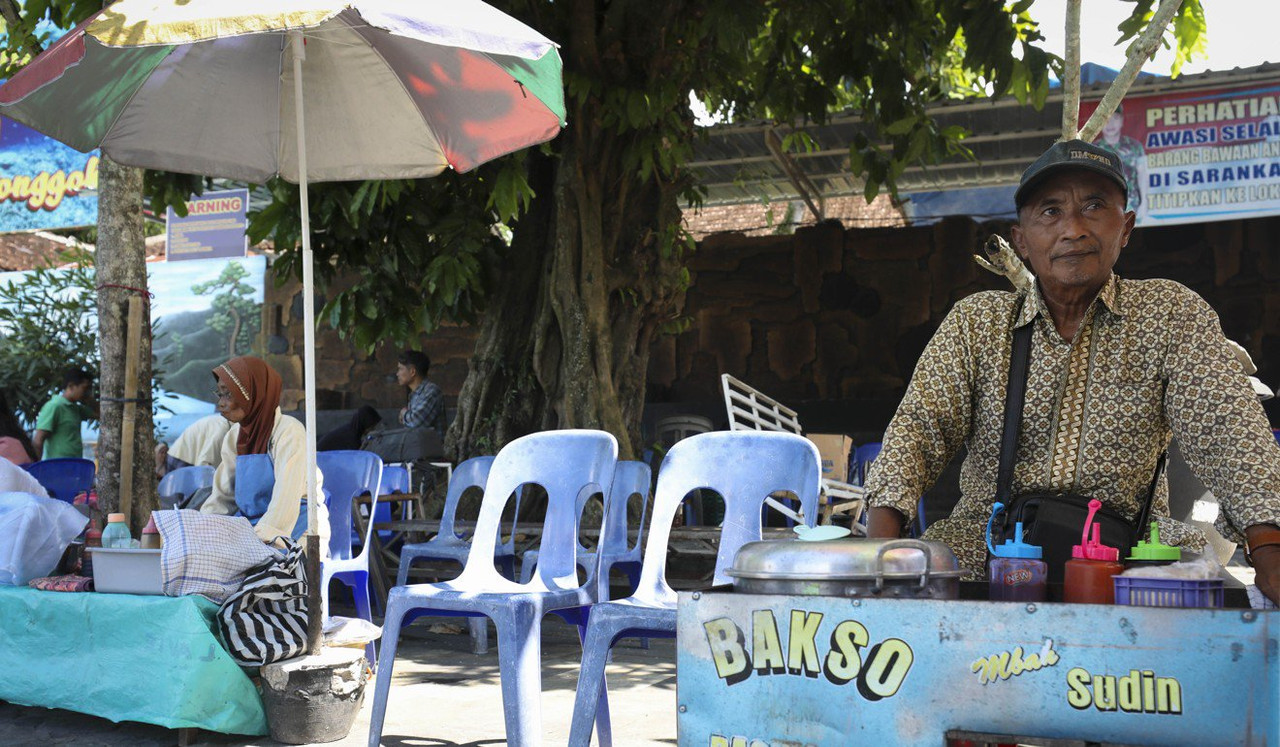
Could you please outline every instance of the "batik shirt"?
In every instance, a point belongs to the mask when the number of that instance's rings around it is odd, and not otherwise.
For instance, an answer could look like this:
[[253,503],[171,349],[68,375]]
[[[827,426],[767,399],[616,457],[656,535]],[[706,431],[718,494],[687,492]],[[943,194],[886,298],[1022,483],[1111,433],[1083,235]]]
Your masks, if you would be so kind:
[[444,432],[444,405],[442,392],[439,386],[430,381],[423,381],[410,394],[406,410],[402,419],[402,425],[409,427],[428,427],[434,429],[442,436]]
[[[994,501],[1013,329],[1035,324],[1022,422],[1012,480],[1012,493],[1045,492],[1089,494],[1133,520],[1147,497],[1158,458],[1176,434],[1190,468],[1218,498],[1222,511],[1215,526],[1231,541],[1241,542],[1243,529],[1258,523],[1280,523],[1280,452],[1261,407],[1228,345],[1215,313],[1203,299],[1185,287],[1169,280],[1121,280],[1113,274],[1088,310],[1073,341],[1059,336],[1036,285],[1027,293],[983,292],[963,300],[951,311],[923,353],[868,478],[869,504],[894,508],[913,519],[919,497],[929,488],[962,444],[969,450],[961,471],[961,497],[951,516],[930,526],[924,537],[949,544],[972,577],[985,573],[985,526]],[[1205,538],[1196,528],[1168,519],[1168,485],[1161,479],[1152,505],[1163,542],[1200,550]]]

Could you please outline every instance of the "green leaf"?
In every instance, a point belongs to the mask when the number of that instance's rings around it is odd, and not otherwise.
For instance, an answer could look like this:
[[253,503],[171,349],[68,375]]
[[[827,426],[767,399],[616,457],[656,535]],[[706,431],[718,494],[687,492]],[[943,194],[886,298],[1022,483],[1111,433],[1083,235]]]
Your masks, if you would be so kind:
[[903,135],[910,131],[916,124],[919,120],[917,116],[913,114],[902,118],[890,124],[885,128],[885,132],[890,135]]

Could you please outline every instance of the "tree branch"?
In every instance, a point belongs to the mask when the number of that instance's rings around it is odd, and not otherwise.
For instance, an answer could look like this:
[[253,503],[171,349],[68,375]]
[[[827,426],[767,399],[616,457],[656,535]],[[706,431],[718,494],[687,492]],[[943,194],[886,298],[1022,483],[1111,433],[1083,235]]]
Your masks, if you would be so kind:
[[1060,140],[1071,140],[1078,136],[1078,124],[1080,89],[1081,85],[1080,32],[1081,0],[1068,0],[1066,8],[1066,35],[1065,58],[1062,85],[1063,94],[1062,133]]
[[[21,10],[18,5],[17,0],[0,0],[0,17],[4,18],[11,41],[14,33],[20,31],[22,24]],[[22,48],[34,57],[44,51],[32,33],[23,33]]]
[[1105,123],[1114,112],[1136,78],[1141,66],[1157,49],[1163,36],[1164,31],[1182,4],[1182,0],[1163,0],[1144,31],[1130,45],[1126,53],[1128,59],[1079,134],[1080,139],[1090,143],[1096,137]]

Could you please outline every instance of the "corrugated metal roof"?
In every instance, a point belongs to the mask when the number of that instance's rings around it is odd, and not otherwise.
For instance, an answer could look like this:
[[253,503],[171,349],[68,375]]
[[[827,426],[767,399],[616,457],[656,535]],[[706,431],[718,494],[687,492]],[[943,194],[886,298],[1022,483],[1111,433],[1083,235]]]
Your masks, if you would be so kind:
[[[1024,168],[1060,135],[1062,96],[1055,92],[1039,111],[1012,98],[963,100],[939,103],[928,108],[941,127],[960,125],[972,133],[964,142],[977,158],[973,162],[959,157],[942,164],[928,167],[913,166],[905,170],[898,183],[899,192],[934,191],[973,187],[1005,186],[1016,184]],[[689,166],[696,169],[707,192],[706,205],[723,205],[800,199],[800,194],[766,146],[765,135],[771,123],[761,121],[713,126],[695,147],[695,159]],[[812,152],[790,154],[824,198],[863,194],[863,181],[848,172],[848,147],[857,133],[871,134],[858,114],[835,115],[826,125],[810,125],[802,128],[817,143]],[[1176,92],[1280,78],[1280,63],[1269,63],[1254,67],[1181,76],[1176,79],[1149,76],[1135,81],[1128,94],[1143,95]],[[1097,100],[1104,94],[1108,84],[1099,84],[1083,89],[1082,100]]]

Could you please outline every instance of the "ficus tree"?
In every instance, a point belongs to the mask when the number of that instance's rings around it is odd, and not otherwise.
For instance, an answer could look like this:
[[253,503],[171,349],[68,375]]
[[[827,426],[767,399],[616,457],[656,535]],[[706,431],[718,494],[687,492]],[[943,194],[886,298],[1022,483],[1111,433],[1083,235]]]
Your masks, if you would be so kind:
[[[927,104],[948,97],[1013,95],[1029,105],[1040,105],[1049,92],[1049,71],[1062,63],[1039,48],[1033,2],[946,0],[784,2],[780,0],[493,0],[495,4],[562,44],[569,125],[556,140],[460,175],[451,173],[429,180],[312,185],[313,244],[321,283],[342,271],[358,276],[357,284],[329,297],[322,317],[366,350],[382,342],[411,343],[444,320],[479,323],[478,340],[447,441],[459,457],[489,450],[532,430],[560,427],[600,427],[618,436],[623,456],[636,453],[650,343],[656,335],[681,330],[687,256],[696,246],[681,226],[681,207],[699,202],[698,175],[688,167],[700,131],[690,105],[691,94],[720,116],[767,120],[783,127],[785,148],[806,148],[803,125],[850,109],[861,114],[866,127],[849,146],[850,175],[864,179],[867,199],[893,186],[905,167],[965,154],[962,129],[942,129],[927,115]],[[299,270],[296,186],[274,182],[271,206],[251,216],[251,240],[274,237],[285,270]],[[171,201],[200,185],[199,179],[155,176],[148,182],[153,201]],[[1146,25],[1152,0],[1135,0],[1132,20],[1120,32],[1130,37]],[[1178,13],[1175,31],[1188,16],[1189,1]]]

